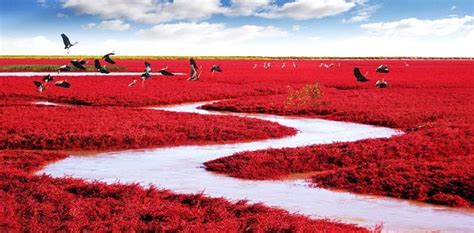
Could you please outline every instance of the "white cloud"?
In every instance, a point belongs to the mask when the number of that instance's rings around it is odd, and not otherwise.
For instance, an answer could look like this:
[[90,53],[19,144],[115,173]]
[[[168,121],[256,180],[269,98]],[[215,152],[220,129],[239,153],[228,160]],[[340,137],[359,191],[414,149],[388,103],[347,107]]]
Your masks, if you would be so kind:
[[[84,34],[84,38],[79,38],[80,44],[72,50],[71,54],[92,55],[98,55],[110,51],[115,51],[121,55],[179,55],[184,56],[207,55],[288,56],[401,56],[472,57],[474,50],[472,43],[474,39],[474,29],[468,33],[452,39],[437,37],[428,40],[421,38],[382,35],[372,36],[358,36],[342,38],[307,37],[303,38],[287,37],[254,37],[254,39],[238,39],[227,42],[212,41],[205,41],[204,38],[194,41],[183,35],[177,40],[167,39],[163,40],[147,38],[143,39],[143,35],[137,35],[133,40],[87,40],[88,36]],[[60,38],[56,38],[52,41],[43,36],[39,36],[31,38],[11,38],[0,35],[0,54],[62,55],[66,54]]]
[[359,8],[355,13],[349,20],[343,19],[343,22],[352,23],[367,21],[372,15],[374,13],[380,8],[380,5],[368,5],[368,4],[364,2],[365,3],[361,3]]
[[124,19],[139,22],[153,24],[157,24],[165,22],[173,22],[185,20],[198,21],[209,18],[213,15],[218,14],[222,14],[230,16],[254,16],[266,18],[288,18],[302,20],[321,18],[336,15],[350,10],[357,5],[366,2],[359,0],[293,0],[282,5],[278,5],[275,0],[232,0],[230,6],[226,7],[222,5],[221,0],[202,0],[198,1],[180,0],[137,0],[133,1],[127,0],[95,0],[92,4],[90,0],[64,0],[62,7],[72,9],[79,13],[98,16],[104,19]]
[[163,41],[172,41],[184,43],[194,42],[199,43],[223,43],[228,44],[237,41],[246,41],[261,38],[285,37],[288,33],[276,27],[270,26],[264,26],[247,25],[236,27],[228,27],[224,24],[213,24],[205,22],[201,23],[186,23],[164,24],[160,24],[148,29],[142,29],[136,34],[141,38],[148,40],[153,40],[158,42]]
[[449,9],[453,10],[457,9],[457,6],[454,5]]
[[69,16],[67,14],[61,13],[57,13],[56,16],[58,18],[68,18]]
[[81,28],[84,30],[89,30],[96,27],[98,25],[95,23],[90,23],[82,25],[81,24]]
[[336,15],[341,13],[346,12],[356,6],[356,2],[352,1],[340,0],[297,0],[285,3],[281,6],[273,5],[267,7],[264,11],[255,13],[256,16],[267,18],[288,18],[300,20],[303,20],[319,18]]
[[226,15],[237,16],[249,16],[261,11],[268,7],[273,1],[271,0],[250,0],[252,1],[246,0],[231,0],[231,7],[227,9],[226,9],[225,13]]
[[0,36],[0,54],[7,55],[23,54],[30,55],[57,54],[59,54],[64,47],[61,43],[57,42],[53,42],[47,39],[45,36],[40,35],[31,38],[27,38],[9,37]]
[[83,30],[89,30],[95,28],[106,30],[115,31],[124,31],[130,29],[130,24],[123,22],[125,21],[119,20],[104,20],[99,24],[93,23],[89,23],[84,25],[80,25]]
[[49,6],[46,0],[37,0],[37,4],[38,2],[42,8],[49,8]]
[[102,21],[97,27],[105,30],[118,31],[124,31],[130,29],[130,24],[126,23],[121,20],[104,20],[106,21]]
[[220,1],[218,0],[205,0],[199,1],[177,0],[171,2],[167,0],[137,0],[133,1],[127,0],[96,0],[92,2],[89,0],[65,0],[63,4],[63,8],[70,8],[82,14],[86,14],[98,16],[105,19],[115,19],[122,18],[134,21],[153,24],[164,22],[174,21],[186,19],[191,19],[195,20],[208,18],[213,14],[221,12]]
[[299,25],[293,25],[292,28],[293,31],[300,31],[301,30],[301,26]]
[[368,30],[372,32],[385,35],[404,36],[444,36],[464,31],[472,28],[474,21],[474,16],[466,16],[461,18],[457,17],[446,18],[442,19],[430,20],[422,20],[415,18],[409,18],[391,22],[386,22],[365,24],[361,25],[361,28]]

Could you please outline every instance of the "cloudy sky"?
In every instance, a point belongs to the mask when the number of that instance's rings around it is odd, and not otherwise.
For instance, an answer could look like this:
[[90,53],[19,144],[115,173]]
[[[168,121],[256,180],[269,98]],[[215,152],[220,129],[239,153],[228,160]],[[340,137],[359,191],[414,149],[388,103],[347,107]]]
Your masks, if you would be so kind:
[[94,55],[114,51],[119,55],[246,55],[269,56],[445,56],[474,57],[474,0],[0,0],[0,54],[66,54],[59,34],[64,33],[79,44],[71,49],[71,54]]

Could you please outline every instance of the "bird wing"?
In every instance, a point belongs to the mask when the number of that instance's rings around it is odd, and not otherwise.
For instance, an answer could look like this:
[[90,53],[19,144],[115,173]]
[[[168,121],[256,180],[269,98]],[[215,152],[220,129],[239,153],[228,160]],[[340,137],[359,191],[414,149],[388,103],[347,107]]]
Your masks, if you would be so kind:
[[355,67],[353,71],[354,73],[355,78],[356,76],[357,81],[368,81],[368,79],[361,74],[363,73],[361,73],[359,68],[357,67]]
[[101,58],[105,59],[103,58],[113,55],[115,55],[115,53],[113,52],[109,53],[108,53]]
[[174,76],[174,74],[166,69],[161,69],[160,72],[162,75],[167,76]]
[[134,86],[136,84],[137,80],[136,79],[134,80],[128,84],[128,87]]
[[35,86],[40,87],[42,86],[42,83],[38,81],[34,80],[33,83],[34,81]]
[[107,55],[102,58],[107,62],[111,64],[115,64],[115,61],[112,60],[109,56],[110,55]]
[[45,76],[44,76],[42,80],[45,84],[46,83],[55,79],[50,75],[49,74]]
[[152,68],[151,70],[151,64],[147,62],[144,62],[145,66],[145,72],[147,73],[151,72]]
[[63,33],[64,34],[61,34],[62,39],[65,46],[66,49],[67,47],[67,46],[71,45],[71,43],[68,37]]
[[198,67],[196,61],[192,58],[190,58],[190,65],[194,67],[194,69],[198,70]]
[[71,84],[64,80],[62,80],[57,82],[56,81],[55,85],[61,87],[65,88],[69,88],[71,85]]
[[95,59],[95,67],[97,70],[101,70],[102,68],[102,67],[99,60],[97,59]]

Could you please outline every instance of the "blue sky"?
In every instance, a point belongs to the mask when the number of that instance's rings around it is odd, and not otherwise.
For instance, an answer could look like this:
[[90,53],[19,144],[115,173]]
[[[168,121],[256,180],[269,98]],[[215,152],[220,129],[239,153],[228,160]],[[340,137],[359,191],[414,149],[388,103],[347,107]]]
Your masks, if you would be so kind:
[[474,40],[474,0],[252,0],[93,0],[0,0],[0,54],[65,54],[60,36],[63,32],[79,44],[71,49],[71,54],[100,54],[112,51],[125,55],[250,55],[273,56],[466,56],[472,57],[474,53],[471,45]]

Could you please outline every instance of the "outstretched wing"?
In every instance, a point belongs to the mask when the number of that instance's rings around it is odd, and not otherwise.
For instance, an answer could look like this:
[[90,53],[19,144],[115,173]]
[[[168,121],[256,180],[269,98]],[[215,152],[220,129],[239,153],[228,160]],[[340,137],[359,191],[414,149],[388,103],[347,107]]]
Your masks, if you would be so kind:
[[161,69],[160,72],[162,75],[167,76],[174,76],[174,74],[166,69]]
[[114,64],[117,63],[108,56],[105,56],[103,59],[107,62],[111,64]]
[[192,58],[190,58],[190,65],[196,70],[198,70],[198,67],[196,61]]
[[42,83],[38,81],[35,80],[33,81],[36,87],[38,87],[42,86]]
[[61,34],[62,39],[65,46],[65,49],[67,49],[67,47],[71,45],[71,43],[68,37],[63,33],[64,34]]
[[64,80],[63,80],[56,82],[55,85],[61,87],[66,88],[70,88],[71,84]]
[[102,59],[103,59],[107,62],[111,64],[115,64],[115,61],[114,61],[109,57],[116,54],[112,52],[113,53],[109,53],[103,56]]
[[357,67],[355,67],[353,71],[357,81],[362,82],[370,81],[359,71],[361,70]]

